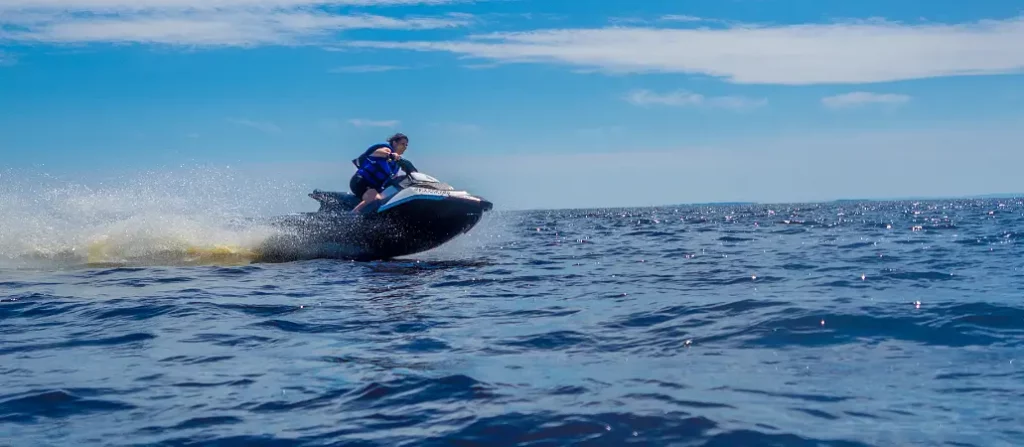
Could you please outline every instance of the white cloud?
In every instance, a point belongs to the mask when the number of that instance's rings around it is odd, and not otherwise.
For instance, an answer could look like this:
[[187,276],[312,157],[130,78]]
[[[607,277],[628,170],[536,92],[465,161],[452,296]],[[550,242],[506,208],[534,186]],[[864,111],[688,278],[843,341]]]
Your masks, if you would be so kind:
[[761,98],[749,98],[737,96],[707,97],[701,94],[691,92],[684,90],[678,90],[663,94],[644,89],[631,91],[625,99],[634,105],[645,106],[653,105],[674,106],[705,106],[737,110],[743,110],[755,108],[767,105],[767,99]]
[[689,15],[670,14],[659,17],[659,21],[666,22],[672,22],[692,24],[702,24],[701,27],[708,27],[709,25],[728,26],[744,26],[744,23],[731,20],[707,18]]
[[669,21],[686,22],[698,22],[705,21],[705,19],[696,16],[688,15],[670,14],[670,15],[661,16],[661,20]]
[[209,10],[244,7],[267,8],[283,8],[309,6],[351,6],[355,7],[421,5],[436,5],[465,2],[467,0],[0,0],[0,11],[25,10],[90,11],[133,11],[155,9],[200,10],[204,9]]
[[395,127],[399,125],[401,121],[395,120],[379,120],[357,119],[350,119],[348,122],[352,125],[358,127]]
[[362,41],[348,43],[355,47],[447,52],[494,61],[529,63],[557,63],[621,73],[685,73],[720,77],[735,83],[800,85],[828,83],[870,83],[947,76],[1019,73],[1024,71],[1024,16],[1005,20],[992,20],[963,24],[928,24],[912,25],[881,21],[870,21],[793,25],[735,25],[714,29],[619,27],[592,29],[554,29],[470,36],[466,40],[444,41]]
[[847,108],[861,106],[871,104],[901,105],[911,100],[910,96],[902,94],[883,94],[867,92],[853,92],[822,98],[822,102],[826,107],[833,108]]
[[447,0],[147,0],[133,2],[123,0],[0,0],[0,41],[15,41],[25,43],[138,43],[203,46],[297,45],[335,42],[333,33],[346,30],[366,29],[423,30],[466,25],[471,19],[463,14],[434,17],[396,18],[370,14],[341,14],[317,8],[332,5],[383,6],[402,4],[438,4],[451,2]]
[[466,69],[475,70],[481,70],[499,68],[503,64],[497,63],[486,63],[484,64],[466,64],[461,66]]
[[609,19],[609,23],[613,25],[635,25],[637,26],[662,22],[669,22],[689,24],[694,24],[703,23],[705,27],[711,24],[716,24],[723,25],[737,22],[726,21],[728,20],[705,18],[691,15],[679,14],[663,15],[654,19],[637,17],[613,17]]
[[659,94],[646,90],[635,90],[628,95],[626,100],[635,105],[668,105],[672,106],[697,105],[703,102],[703,96],[699,94],[683,91],[677,91],[666,94]]

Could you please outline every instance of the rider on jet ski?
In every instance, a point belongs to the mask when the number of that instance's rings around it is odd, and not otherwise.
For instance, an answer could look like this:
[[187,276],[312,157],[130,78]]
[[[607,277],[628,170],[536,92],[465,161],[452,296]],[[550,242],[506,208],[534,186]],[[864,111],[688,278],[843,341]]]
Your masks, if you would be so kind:
[[371,146],[361,155],[352,161],[358,170],[350,180],[350,190],[362,200],[352,211],[356,213],[360,212],[363,208],[380,199],[386,183],[398,173],[400,169],[408,173],[416,171],[415,167],[402,157],[408,146],[409,138],[400,132],[388,138],[387,143],[381,143]]

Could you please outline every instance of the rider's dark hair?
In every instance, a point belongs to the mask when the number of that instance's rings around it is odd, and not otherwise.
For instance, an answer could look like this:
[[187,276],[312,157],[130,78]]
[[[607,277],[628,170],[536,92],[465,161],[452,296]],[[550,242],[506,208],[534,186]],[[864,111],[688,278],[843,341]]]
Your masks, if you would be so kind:
[[397,141],[404,140],[408,143],[408,137],[405,135],[401,133],[396,133],[387,140],[389,144],[395,144]]

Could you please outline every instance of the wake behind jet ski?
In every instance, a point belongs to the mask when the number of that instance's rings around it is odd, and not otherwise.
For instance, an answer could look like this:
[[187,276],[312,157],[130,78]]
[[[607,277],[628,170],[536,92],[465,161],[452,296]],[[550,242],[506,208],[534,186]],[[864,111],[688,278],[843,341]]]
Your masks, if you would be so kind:
[[308,195],[320,203],[319,211],[309,213],[298,213],[278,218],[271,224],[283,230],[281,234],[268,241],[261,250],[261,260],[267,262],[317,258],[342,258],[362,261],[387,259],[422,252],[438,247],[473,228],[494,205],[489,201],[453,187],[417,170],[408,162],[406,174],[397,176],[386,182],[380,198],[357,212],[352,211],[362,200],[352,193],[315,190]]

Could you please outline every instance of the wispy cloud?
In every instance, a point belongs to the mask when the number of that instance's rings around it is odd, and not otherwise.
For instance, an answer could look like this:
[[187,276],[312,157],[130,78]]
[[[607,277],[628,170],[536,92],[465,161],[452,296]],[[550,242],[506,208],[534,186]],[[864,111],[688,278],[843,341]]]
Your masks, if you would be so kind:
[[134,43],[205,46],[293,45],[327,43],[335,41],[334,33],[347,30],[372,29],[422,30],[466,25],[472,19],[464,14],[430,17],[397,18],[365,13],[341,14],[318,8],[322,6],[383,6],[451,3],[452,0],[142,0],[0,0],[0,40],[28,43]]
[[408,69],[410,67],[390,65],[357,65],[353,66],[345,66],[333,68],[328,72],[335,73],[366,73],[383,72]]
[[700,17],[689,15],[685,15],[674,14],[670,15],[666,15],[661,17],[662,20],[670,21],[685,22],[698,22],[706,20]]
[[16,62],[16,58],[15,58],[2,50],[0,50],[0,67],[14,65]]
[[395,127],[399,125],[401,121],[395,120],[379,120],[357,119],[351,119],[347,122],[352,125],[358,127]]
[[485,63],[481,64],[466,64],[461,66],[467,69],[474,70],[478,70],[493,69],[502,66],[502,63]]
[[866,92],[853,92],[849,93],[826,97],[821,100],[824,106],[835,109],[856,107],[871,104],[900,105],[904,104],[910,101],[911,97],[903,94],[885,94]]
[[239,7],[280,8],[312,6],[353,6],[358,7],[424,5],[435,5],[470,2],[473,0],[0,0],[0,10],[41,10],[48,9],[66,11],[91,11],[165,9],[193,10],[204,9],[219,9]]
[[717,19],[705,18],[697,16],[681,14],[670,14],[663,15],[654,19],[639,17],[614,17],[608,20],[612,25],[624,25],[628,24],[637,25],[647,25],[660,22],[669,22],[689,24],[704,23],[726,24],[733,23],[725,20]]
[[235,118],[229,118],[228,121],[234,124],[255,129],[267,133],[280,133],[281,131],[280,127],[273,123],[269,122],[258,122],[247,119]]
[[767,105],[767,98],[749,98],[737,96],[708,97],[704,95],[684,90],[678,90],[666,93],[658,93],[644,89],[632,91],[626,96],[626,100],[634,105],[643,106],[659,105],[666,106],[704,106],[737,110],[746,110],[761,107]]
[[946,76],[1021,73],[1024,66],[1024,16],[1005,20],[991,20],[962,24],[929,24],[912,25],[878,20],[819,24],[787,25],[730,25],[717,29],[695,28],[614,27],[591,29],[556,29],[476,35],[463,40],[443,41],[361,41],[348,43],[355,47],[447,52],[493,61],[528,63],[557,63],[618,73],[685,73],[720,77],[734,83],[799,85],[831,83],[870,83]]
[[743,22],[722,19],[708,18],[689,15],[669,14],[671,15],[664,15],[659,18],[659,21],[664,22],[672,22],[688,24],[702,24],[705,28],[709,25],[730,26],[744,26]]

